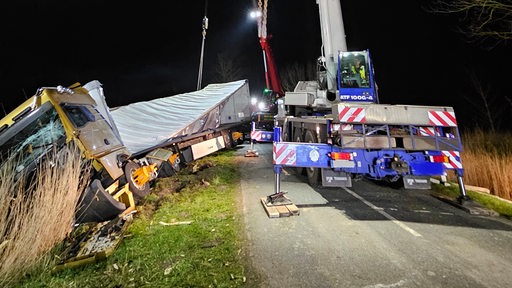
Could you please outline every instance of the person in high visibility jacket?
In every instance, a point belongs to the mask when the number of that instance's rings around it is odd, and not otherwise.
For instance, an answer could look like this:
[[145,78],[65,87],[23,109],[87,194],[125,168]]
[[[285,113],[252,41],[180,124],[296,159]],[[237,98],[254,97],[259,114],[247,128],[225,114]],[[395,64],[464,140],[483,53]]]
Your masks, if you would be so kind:
[[355,76],[360,77],[360,81],[359,86],[368,84],[367,83],[366,72],[365,66],[361,64],[361,59],[357,58],[354,58],[354,63],[351,67],[352,74]]

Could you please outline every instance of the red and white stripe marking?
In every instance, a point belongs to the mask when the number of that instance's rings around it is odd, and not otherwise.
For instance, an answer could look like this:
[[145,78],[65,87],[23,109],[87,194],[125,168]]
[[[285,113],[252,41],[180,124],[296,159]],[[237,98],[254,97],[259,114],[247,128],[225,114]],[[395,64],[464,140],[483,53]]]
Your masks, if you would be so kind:
[[450,169],[461,169],[463,168],[462,165],[460,158],[460,152],[456,151],[441,151],[443,155],[448,156],[449,160],[449,163],[444,163],[445,168]]
[[366,121],[365,109],[364,109],[360,107],[345,107],[339,112],[339,116],[340,122],[357,123],[365,123]]
[[429,120],[431,125],[439,126],[456,127],[457,123],[454,112],[444,111],[429,111],[428,114]]
[[422,136],[440,136],[440,134],[436,128],[432,127],[419,127],[419,134]]
[[258,141],[261,141],[262,137],[262,132],[260,131],[251,131],[251,139]]
[[344,124],[342,125],[341,126],[341,130],[345,131],[350,130],[354,129],[353,128],[353,125],[351,124]]
[[295,165],[296,163],[296,154],[295,145],[292,145],[280,143],[274,143],[273,148],[273,164],[278,165]]

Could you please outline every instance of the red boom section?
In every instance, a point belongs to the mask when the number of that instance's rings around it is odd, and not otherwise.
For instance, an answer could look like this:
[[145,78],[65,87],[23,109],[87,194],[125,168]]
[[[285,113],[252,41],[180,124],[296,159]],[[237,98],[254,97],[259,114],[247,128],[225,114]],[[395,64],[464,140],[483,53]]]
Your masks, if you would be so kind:
[[260,37],[260,42],[262,49],[264,53],[265,75],[267,89],[273,90],[276,95],[277,93],[276,98],[283,97],[285,93],[283,88],[278,74],[277,69],[272,53],[269,43],[266,38]]

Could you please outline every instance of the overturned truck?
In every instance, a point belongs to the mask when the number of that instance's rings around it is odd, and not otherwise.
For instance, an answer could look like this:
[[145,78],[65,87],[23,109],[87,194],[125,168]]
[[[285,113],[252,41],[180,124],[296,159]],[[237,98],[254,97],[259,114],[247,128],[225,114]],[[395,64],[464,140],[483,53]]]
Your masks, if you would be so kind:
[[112,109],[107,106],[101,83],[95,80],[84,85],[76,84],[69,87],[45,87],[38,89],[37,93],[3,118],[0,123],[0,166],[10,159],[16,159],[14,168],[19,176],[36,173],[39,164],[50,155],[72,144],[78,147],[83,159],[91,162],[92,171],[88,186],[83,193],[75,215],[75,223],[98,222],[110,220],[118,216],[127,214],[134,210],[137,201],[149,193],[151,181],[158,177],[173,175],[183,165],[222,149],[233,147],[242,142],[245,134],[250,131],[250,98],[247,80],[209,85],[202,90],[140,102]]

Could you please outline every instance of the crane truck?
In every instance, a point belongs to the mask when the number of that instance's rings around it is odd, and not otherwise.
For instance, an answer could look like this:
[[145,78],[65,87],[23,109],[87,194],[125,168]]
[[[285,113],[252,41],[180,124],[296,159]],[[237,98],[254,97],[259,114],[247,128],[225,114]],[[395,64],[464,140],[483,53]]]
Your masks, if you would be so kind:
[[316,0],[319,9],[322,46],[322,54],[318,59],[317,80],[299,81],[292,92],[286,92],[284,97],[278,100],[278,112],[275,119],[273,151],[273,160],[276,183],[274,197],[268,197],[270,201],[279,199],[280,191],[279,176],[284,166],[295,167],[298,172],[307,176],[309,184],[331,187],[351,187],[353,178],[362,176],[379,181],[398,183],[402,181],[405,188],[430,189],[430,177],[446,175],[448,170],[454,170],[460,186],[460,199],[467,199],[462,177],[464,172],[460,156],[462,144],[453,107],[443,106],[391,105],[379,103],[378,93],[370,50],[348,51],[346,42],[340,0]]

